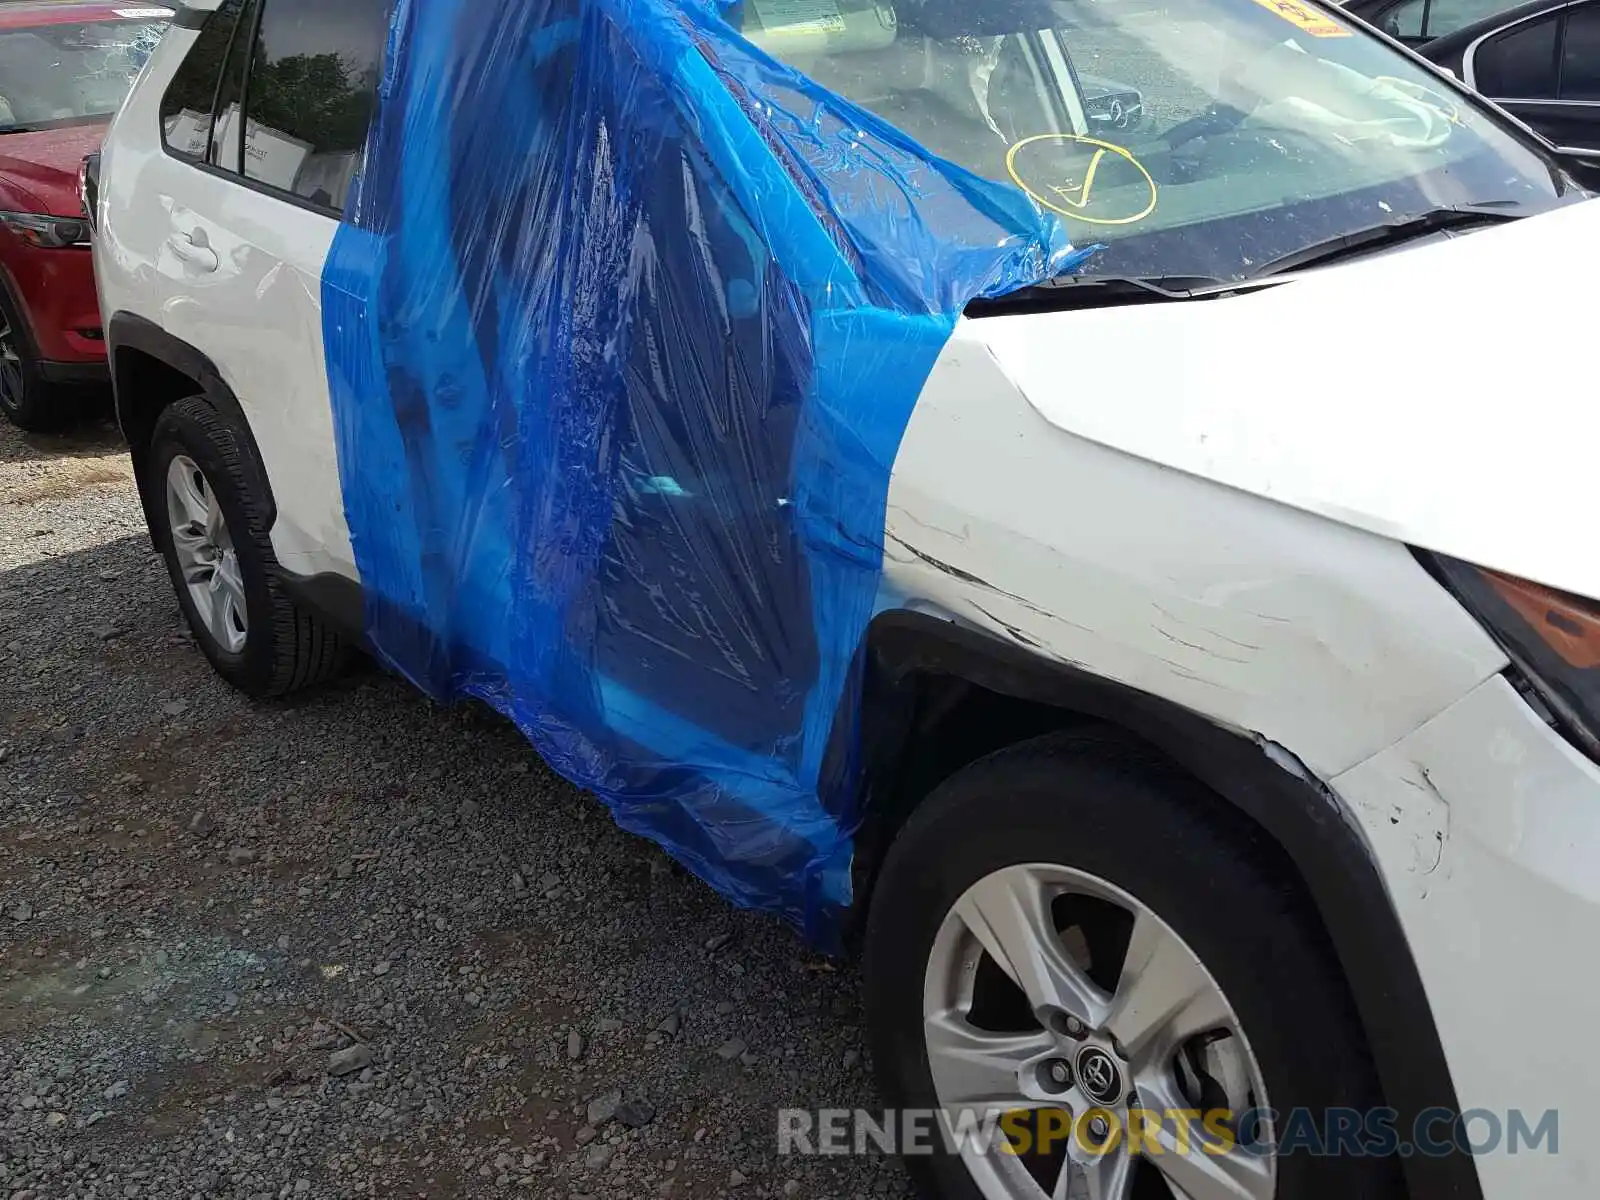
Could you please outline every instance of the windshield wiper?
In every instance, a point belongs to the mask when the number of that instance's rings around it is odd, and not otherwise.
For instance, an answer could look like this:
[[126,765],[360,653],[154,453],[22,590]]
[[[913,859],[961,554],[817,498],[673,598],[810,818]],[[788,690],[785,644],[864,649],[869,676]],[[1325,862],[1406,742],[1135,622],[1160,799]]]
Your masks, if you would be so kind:
[[1203,276],[1139,276],[1068,274],[991,299],[971,301],[966,311],[971,316],[1022,309],[1055,310],[1204,299],[1275,285],[1283,281],[1272,279],[1227,280]]
[[1190,299],[1267,285],[1267,280],[1228,280],[1206,276],[1138,276],[1070,274],[1047,280],[1035,286],[1040,290],[1071,289],[1090,289],[1105,293],[1143,293],[1153,298],[1172,300]]
[[1314,265],[1322,265],[1354,254],[1393,245],[1446,229],[1499,224],[1516,220],[1527,214],[1512,209],[1521,207],[1521,201],[1504,200],[1477,204],[1440,207],[1323,241],[1271,260],[1252,272],[1250,279],[1255,280]]

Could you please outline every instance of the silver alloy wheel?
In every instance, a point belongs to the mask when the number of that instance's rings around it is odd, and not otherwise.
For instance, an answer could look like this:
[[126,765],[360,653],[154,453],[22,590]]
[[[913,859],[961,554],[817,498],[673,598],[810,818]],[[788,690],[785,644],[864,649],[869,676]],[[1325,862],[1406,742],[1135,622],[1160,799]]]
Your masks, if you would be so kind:
[[20,355],[16,345],[16,336],[8,319],[0,312],[0,403],[12,410],[19,410],[23,402],[25,385]]
[[245,591],[234,543],[211,485],[195,462],[185,455],[177,455],[169,465],[166,481],[166,504],[175,557],[200,621],[218,646],[230,653],[239,653],[245,645],[248,629]]
[[[1028,1160],[997,1143],[966,1142],[958,1152],[986,1200],[1077,1200],[1126,1200],[1136,1172],[1158,1171],[1176,1200],[1267,1200],[1274,1195],[1276,1168],[1269,1129],[1259,1126],[1241,1133],[1252,1147],[1224,1152],[1197,1120],[1181,1131],[1167,1111],[1227,1108],[1235,1115],[1269,1107],[1261,1072],[1237,1019],[1218,984],[1181,938],[1142,902],[1103,879],[1065,866],[1040,863],[1001,868],[970,887],[947,914],[934,941],[924,979],[924,1033],[934,1088],[947,1122],[1029,1110],[1058,1109],[1072,1125],[1057,1157]],[[1056,917],[1061,900],[1118,927],[1112,940],[1126,940],[1119,977],[1112,983],[1089,951],[1105,952],[1106,939]],[[975,1023],[979,988],[1009,992],[1020,1021]],[[1135,1155],[1126,1117],[1133,1106],[1162,1116],[1146,1124]]]

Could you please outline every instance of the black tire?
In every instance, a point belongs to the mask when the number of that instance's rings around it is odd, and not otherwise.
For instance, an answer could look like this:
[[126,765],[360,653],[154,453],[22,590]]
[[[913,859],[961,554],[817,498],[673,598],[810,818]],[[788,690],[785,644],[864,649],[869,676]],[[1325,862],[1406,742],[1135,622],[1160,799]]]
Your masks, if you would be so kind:
[[[140,484],[147,493],[146,511],[152,515],[154,541],[166,561],[179,605],[202,651],[220,675],[240,691],[257,698],[280,696],[324,681],[340,668],[348,654],[343,640],[319,618],[297,606],[283,588],[261,502],[254,489],[240,442],[227,422],[203,399],[195,396],[165,408],[156,422]],[[200,468],[230,530],[246,598],[246,631],[243,647],[233,653],[212,634],[198,613],[182,574],[167,513],[165,483],[171,461],[181,453]]]
[[62,428],[76,419],[82,408],[80,391],[52,383],[42,377],[31,341],[3,286],[0,286],[0,361],[0,414],[17,427],[29,432],[46,432]]
[[[864,949],[868,1035],[885,1105],[924,1110],[937,1107],[923,1031],[923,980],[936,931],[967,888],[993,871],[1020,863],[1051,862],[1086,871],[1118,886],[1159,915],[1196,953],[1225,993],[1251,1042],[1273,1109],[1373,1108],[1383,1103],[1359,1021],[1320,925],[1284,879],[1262,835],[1196,782],[1111,734],[1092,731],[1055,734],[1003,750],[960,771],[935,790],[905,824],[888,854],[871,903]],[[1279,1157],[1276,1194],[1289,1200],[1349,1200],[1405,1196],[1396,1158],[1315,1157],[1302,1153]],[[922,1194],[947,1200],[977,1200],[981,1193],[960,1159],[941,1153],[904,1159]]]

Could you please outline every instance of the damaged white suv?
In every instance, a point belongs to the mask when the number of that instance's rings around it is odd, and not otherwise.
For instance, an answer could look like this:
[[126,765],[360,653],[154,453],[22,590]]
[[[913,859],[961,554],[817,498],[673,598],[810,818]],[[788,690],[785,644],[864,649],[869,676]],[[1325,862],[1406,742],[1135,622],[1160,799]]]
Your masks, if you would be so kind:
[[783,915],[824,946],[863,945],[872,1047],[897,1148],[930,1196],[1005,1198],[1589,1198],[1600,1161],[1581,1136],[1600,1116],[1583,1060],[1600,974],[1586,947],[1600,927],[1600,568],[1583,501],[1600,419],[1571,356],[1592,323],[1600,215],[1549,146],[1433,68],[1330,7],[1305,0],[186,0],[84,177],[118,414],[181,608],[220,674],[263,698],[320,681],[357,645],[439,697],[476,696],[513,718],[547,760],[736,901]]

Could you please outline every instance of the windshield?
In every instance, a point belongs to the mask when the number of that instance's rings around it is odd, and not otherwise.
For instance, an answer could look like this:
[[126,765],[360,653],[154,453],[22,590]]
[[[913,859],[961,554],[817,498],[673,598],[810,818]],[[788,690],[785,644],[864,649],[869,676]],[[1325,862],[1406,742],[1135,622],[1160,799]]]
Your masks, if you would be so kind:
[[905,131],[930,149],[982,176],[1013,183],[1065,220],[1075,245],[1106,244],[1084,267],[1084,274],[1247,278],[1255,267],[1329,240],[1446,206],[1490,204],[1515,212],[1548,208],[1561,194],[1547,161],[1445,83],[1338,13],[1287,0],[746,0],[732,12],[747,39]]
[[140,68],[158,43],[167,24],[165,19],[141,20],[97,20],[0,29],[0,133],[85,123],[106,119],[117,111]]

